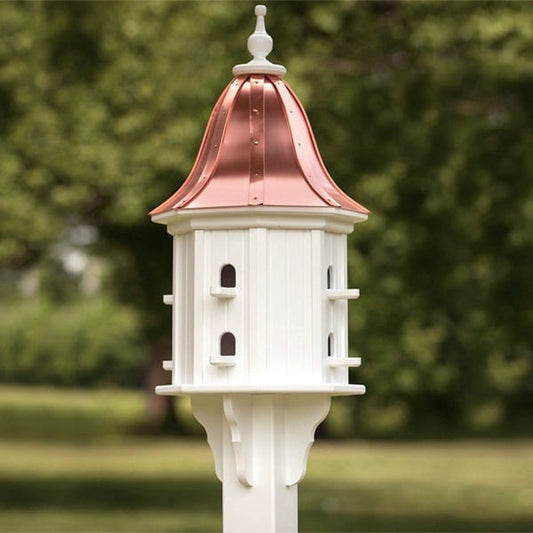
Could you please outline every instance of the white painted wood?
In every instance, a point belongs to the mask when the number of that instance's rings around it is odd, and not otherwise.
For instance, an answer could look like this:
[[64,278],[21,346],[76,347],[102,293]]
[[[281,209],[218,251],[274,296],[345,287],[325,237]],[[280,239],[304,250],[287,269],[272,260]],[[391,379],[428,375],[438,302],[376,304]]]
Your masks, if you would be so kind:
[[209,348],[209,339],[206,333],[209,329],[207,310],[207,301],[209,296],[206,290],[209,282],[206,278],[208,270],[209,260],[208,254],[210,250],[209,246],[206,246],[206,232],[200,230],[193,233],[194,244],[193,257],[193,266],[194,264],[193,276],[188,279],[192,279],[194,290],[194,297],[192,311],[193,327],[191,333],[193,340],[193,356],[192,383],[205,383],[205,375],[212,368],[208,360]]
[[247,74],[271,74],[282,78],[286,73],[286,68],[281,65],[273,64],[266,58],[273,48],[273,41],[270,35],[266,31],[264,18],[267,12],[266,6],[258,4],[255,8],[255,14],[257,18],[255,31],[248,37],[248,49],[253,58],[252,60],[245,64],[240,64],[233,67],[232,71],[235,76],[239,76]]
[[[254,483],[254,448],[254,444],[253,425],[257,420],[254,417],[254,400],[258,397],[250,395],[224,395],[222,399],[224,418],[230,433],[236,475],[239,482],[246,487],[252,487]],[[239,502],[234,502],[233,505],[237,506]]]
[[327,362],[328,366],[333,367],[357,367],[361,366],[361,357],[330,357]]
[[311,236],[311,259],[310,263],[312,280],[309,288],[312,300],[310,309],[311,339],[311,364],[313,380],[319,383],[324,381],[324,375],[323,362],[324,358],[323,341],[323,324],[324,320],[323,297],[323,287],[325,287],[323,264],[324,232],[316,229],[310,230]]
[[314,440],[315,432],[318,426],[326,417],[330,409],[331,397],[327,395],[295,395],[285,397],[283,407],[286,414],[285,422],[286,424],[284,436],[285,440],[285,482],[287,486],[297,485],[304,478],[307,468],[307,459]]
[[223,456],[224,446],[223,438],[224,428],[224,418],[222,406],[222,395],[217,395],[193,395],[191,398],[191,406],[194,416],[206,430],[207,440],[214,457],[216,475],[220,481],[224,480]]
[[246,329],[248,330],[248,337],[247,341],[248,351],[245,357],[246,370],[245,379],[242,384],[254,384],[267,382],[270,364],[270,351],[268,333],[270,317],[267,311],[269,299],[269,287],[272,282],[268,267],[267,259],[271,252],[269,246],[267,228],[252,228],[248,230],[247,247],[247,265],[248,293]]
[[172,294],[166,294],[164,295],[163,296],[163,303],[166,305],[173,305],[174,300]]
[[[348,299],[333,300],[334,314],[334,318],[337,327],[336,336],[337,351],[336,356],[340,359],[348,357]],[[336,263],[339,277],[339,282],[338,289],[344,289],[347,285],[347,236],[344,234],[336,234],[331,236],[334,248],[334,259]],[[332,368],[334,382],[341,384],[349,382],[349,367],[345,365]]]
[[223,526],[225,532],[240,533],[297,533],[297,484],[305,475],[308,454],[312,445],[316,428],[328,413],[330,406],[330,395],[228,394],[224,395],[199,395],[192,398],[193,413],[206,430],[208,441],[213,452],[217,474],[223,483]]
[[[359,395],[366,393],[363,385],[349,383],[349,368],[359,366],[362,359],[348,357],[348,300],[359,297],[358,289],[347,289],[346,236],[364,216],[334,208],[257,208],[183,210],[155,217],[174,237],[173,293],[164,297],[165,303],[172,304],[173,338],[172,360],[163,362],[163,369],[172,371],[172,384],[156,387],[156,393],[166,395],[191,395],[194,415],[206,429],[208,441],[213,451],[217,475],[223,483],[224,532],[229,533],[295,532],[297,528],[297,484],[303,478],[316,427],[328,413],[331,396]],[[222,355],[221,338],[226,332],[235,336],[235,355]],[[221,272],[226,264],[235,268],[235,287],[223,287]],[[331,284],[328,288],[327,269],[331,269]],[[328,335],[333,339],[328,357]]]
[[212,287],[210,290],[210,295],[216,298],[221,299],[231,299],[237,297],[237,289],[228,287]]
[[237,356],[223,356],[216,354],[211,354],[209,360],[210,364],[215,366],[226,367],[235,366],[237,363]]
[[173,369],[173,361],[171,360],[165,360],[163,361],[162,362],[162,366],[163,370],[168,371],[172,371]]
[[311,315],[307,312],[312,305],[310,288],[305,282],[308,269],[311,244],[310,232],[302,230],[268,230],[270,252],[269,256],[268,271],[269,286],[268,291],[268,333],[267,337],[268,347],[268,381],[274,383],[291,383],[296,384],[313,382],[312,367],[305,364],[308,341],[313,326],[309,321]]
[[360,295],[359,289],[329,289],[326,293],[329,300],[341,300],[354,299],[358,299]]
[[285,449],[283,435],[285,429],[282,398],[275,396],[253,395],[251,424],[242,430],[243,437],[253,441],[253,485],[249,487],[241,483],[236,474],[237,466],[234,447],[226,444],[231,436],[229,429],[224,430],[225,442],[223,456],[224,479],[223,484],[223,528],[225,532],[238,533],[297,533],[297,485],[287,487],[283,473],[284,453]]
[[233,264],[236,270],[237,297],[233,300],[228,300],[225,306],[226,312],[226,320],[228,331],[232,331],[236,337],[237,358],[239,363],[227,372],[227,384],[237,384],[246,382],[247,368],[249,358],[245,349],[248,341],[249,331],[248,323],[249,317],[247,306],[247,296],[249,289],[247,254],[247,248],[248,230],[236,229],[226,231],[225,264]]
[[333,383],[323,383],[325,384],[307,385],[294,385],[290,384],[282,385],[265,384],[235,385],[231,384],[225,385],[183,385],[179,386],[169,385],[161,385],[156,387],[155,392],[160,395],[169,395],[178,396],[182,395],[213,394],[226,394],[230,393],[243,394],[324,394],[335,396],[362,395],[366,392],[365,386],[360,384],[352,384],[340,385]]
[[[337,344],[336,339],[338,332],[337,330],[338,326],[334,312],[334,303],[327,298],[327,291],[335,289],[339,287],[339,276],[338,269],[333,252],[332,241],[332,234],[324,231],[322,236],[321,265],[321,298],[322,308],[320,328],[321,332],[320,346],[321,350],[322,376],[322,380],[327,383],[334,383],[334,374],[328,365],[328,339],[331,334],[333,337],[333,349],[335,350]],[[329,289],[328,286],[328,278],[329,280]]]
[[[228,386],[247,387],[254,385],[261,387],[320,386],[325,384],[348,385],[348,367],[354,365],[352,361],[341,364],[328,362],[328,336],[332,335],[333,356],[339,360],[348,356],[347,339],[347,300],[357,297],[358,289],[346,289],[346,235],[314,229],[296,229],[292,227],[198,230],[175,236],[175,267],[173,293],[173,391],[182,391],[181,387],[204,391],[209,389],[226,390]],[[221,356],[220,345],[222,335],[227,332],[235,336],[235,356]],[[232,265],[235,270],[235,287],[221,287],[221,272],[225,265]],[[331,288],[327,288],[327,268],[331,268]],[[163,388],[158,392],[172,394],[171,389]]]
[[307,229],[318,229],[327,232],[348,234],[352,232],[354,224],[367,220],[368,215],[332,207],[289,207],[256,206],[252,208],[248,207],[174,210],[152,216],[152,222],[168,225],[168,231],[171,235],[186,233],[200,229],[206,230],[229,229],[268,228]]

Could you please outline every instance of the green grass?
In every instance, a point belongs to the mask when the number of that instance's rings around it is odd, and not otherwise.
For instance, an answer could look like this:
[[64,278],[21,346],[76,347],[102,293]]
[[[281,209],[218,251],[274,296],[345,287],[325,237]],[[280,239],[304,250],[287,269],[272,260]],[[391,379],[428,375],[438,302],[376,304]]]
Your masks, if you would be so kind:
[[[93,390],[56,388],[39,386],[14,386],[0,385],[0,439],[11,440],[23,440],[81,442],[115,439],[141,432],[144,413],[145,401],[143,392],[139,390],[109,389]],[[190,434],[203,434],[203,430],[195,420],[191,412],[189,398],[184,398],[176,405],[183,423]]]
[[85,445],[76,444],[0,442],[0,531],[209,531],[220,529],[220,486],[214,475],[210,451],[204,443],[173,440],[138,439],[125,442],[94,443]]
[[[357,442],[339,444],[317,443],[311,454],[308,474],[300,489],[300,523],[302,531],[530,531],[533,527],[533,442],[483,442],[372,444]],[[126,442],[95,443],[84,445],[48,443],[0,442],[0,531],[215,531],[221,528],[221,489],[214,475],[211,454],[206,444],[197,441],[140,439]]]
[[144,406],[142,392],[125,390],[95,390],[58,389],[49,387],[9,386],[2,385],[0,389],[0,438],[46,441],[82,441],[107,439],[126,433],[142,420]]
[[[129,425],[143,409],[137,393],[85,392],[35,390],[0,389],[0,414],[18,412],[28,424],[37,411],[44,429],[51,409],[54,431],[70,434],[61,424],[74,422],[81,412],[92,429],[86,433],[93,437],[84,440],[77,429],[75,441],[27,429],[31,438],[23,438],[23,428],[19,426],[17,435],[6,435],[4,419],[0,421],[0,532],[108,532],[221,531],[221,487],[214,474],[213,461],[207,444],[199,440],[140,438],[121,434],[117,428]],[[316,443],[311,452],[307,477],[300,486],[300,531],[533,531],[533,440],[525,440],[376,443],[362,442]],[[113,438],[96,437],[98,430],[113,429]]]

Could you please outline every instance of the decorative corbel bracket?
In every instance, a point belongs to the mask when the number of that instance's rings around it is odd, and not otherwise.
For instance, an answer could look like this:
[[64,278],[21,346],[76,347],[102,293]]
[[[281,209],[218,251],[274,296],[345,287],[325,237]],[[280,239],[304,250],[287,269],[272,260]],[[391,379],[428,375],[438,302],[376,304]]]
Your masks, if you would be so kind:
[[314,440],[315,430],[328,413],[330,408],[330,396],[326,394],[214,394],[212,395],[193,395],[191,404],[194,415],[206,430],[208,442],[214,455],[217,476],[223,483],[229,472],[233,471],[241,485],[245,487],[253,487],[257,479],[265,477],[265,472],[275,477],[274,482],[289,487],[300,482],[306,473],[308,455]]

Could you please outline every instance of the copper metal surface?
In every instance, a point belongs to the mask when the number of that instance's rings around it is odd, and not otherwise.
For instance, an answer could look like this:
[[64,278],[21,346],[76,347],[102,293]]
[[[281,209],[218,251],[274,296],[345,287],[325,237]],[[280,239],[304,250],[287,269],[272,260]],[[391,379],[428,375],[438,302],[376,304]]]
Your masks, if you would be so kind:
[[322,161],[307,117],[301,104],[291,89],[277,76],[254,74],[236,77],[228,86],[219,99],[210,117],[197,159],[189,176],[178,191],[149,214],[153,215],[176,209],[190,209],[263,205],[272,206],[331,206],[368,214],[368,210],[350,198],[337,186],[329,175]]

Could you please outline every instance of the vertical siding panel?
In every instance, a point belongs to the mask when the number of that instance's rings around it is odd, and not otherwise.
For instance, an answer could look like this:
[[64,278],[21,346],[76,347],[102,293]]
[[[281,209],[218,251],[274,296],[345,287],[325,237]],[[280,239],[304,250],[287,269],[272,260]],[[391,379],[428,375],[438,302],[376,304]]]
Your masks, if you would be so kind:
[[203,329],[205,323],[204,318],[205,298],[205,263],[204,254],[205,250],[204,241],[204,230],[198,230],[193,232],[194,238],[193,263],[191,266],[191,273],[194,287],[193,316],[194,325],[193,336],[194,362],[193,374],[194,384],[204,383],[204,371],[205,359],[203,351],[203,347],[205,336]]
[[333,330],[334,323],[333,308],[333,303],[327,297],[325,292],[328,266],[332,265],[332,288],[337,288],[337,283],[338,275],[336,266],[332,256],[332,235],[329,233],[324,233],[324,261],[321,274],[322,276],[323,298],[322,296],[324,317],[322,328],[323,333],[321,347],[321,357],[323,362],[325,382],[332,382],[332,369],[328,366],[327,347],[327,340],[329,335]]
[[179,260],[181,256],[180,247],[183,239],[177,235],[173,235],[173,260],[172,283],[172,292],[174,300],[172,307],[172,359],[173,363],[172,382],[173,385],[179,385],[182,381],[182,372],[180,354],[183,350],[179,343],[182,341],[183,337],[182,325],[180,321],[180,313],[185,305],[181,283],[181,276],[183,269],[183,265],[179,264]]
[[273,246],[273,238],[274,240],[273,230],[267,230],[266,245],[267,252],[266,263],[267,278],[265,279],[266,289],[266,333],[266,364],[264,370],[265,377],[269,376],[270,363],[275,357],[275,347],[272,342],[274,325],[273,315],[275,300],[272,295],[272,291],[275,290],[276,283],[273,279],[274,274],[273,267],[274,256],[276,252],[275,246]]
[[286,314],[283,322],[280,328],[284,335],[284,340],[281,352],[277,354],[279,367],[283,369],[283,373],[280,376],[280,381],[286,379],[290,376],[291,362],[294,356],[290,342],[292,334],[289,334],[289,329],[295,324],[292,323],[293,313],[292,304],[296,292],[296,288],[290,286],[290,270],[295,262],[291,261],[294,250],[290,248],[292,231],[282,230],[277,232],[282,245],[281,249],[284,250],[282,261],[283,261],[283,267],[281,271],[282,277],[281,282],[276,290],[282,292],[284,297],[284,302],[283,309]]
[[285,263],[285,291],[287,295],[286,309],[287,317],[284,328],[286,333],[286,348],[284,356],[286,363],[286,376],[289,381],[295,383],[308,383],[310,369],[306,364],[306,320],[309,286],[306,282],[307,277],[306,272],[309,261],[307,242],[308,232],[301,230],[288,230],[283,233],[286,246]]
[[194,356],[193,335],[194,322],[193,318],[194,304],[194,284],[187,280],[192,280],[193,262],[193,237],[191,233],[184,237],[184,260],[183,285],[186,305],[182,311],[184,335],[183,352],[179,355],[182,359],[185,381],[185,383],[193,383],[193,360]]
[[323,310],[324,293],[322,280],[324,275],[324,270],[323,263],[324,235],[322,231],[318,230],[312,230],[311,235],[311,260],[310,264],[312,280],[311,289],[311,329],[310,336],[312,340],[311,345],[312,368],[315,380],[319,382],[322,380],[324,363],[322,355],[323,353],[322,346]]
[[187,273],[187,235],[179,235],[179,244],[178,251],[179,257],[176,259],[179,261],[178,280],[180,294],[177,305],[180,307],[176,309],[177,315],[178,339],[178,343],[176,347],[176,351],[177,364],[180,370],[180,383],[188,383],[187,367],[185,362],[187,346],[187,325],[185,317],[185,311],[190,304],[188,297],[185,281]]
[[287,245],[285,232],[278,230],[270,230],[269,259],[268,277],[269,281],[268,294],[269,301],[268,306],[269,325],[268,329],[269,357],[269,366],[267,370],[269,377],[283,378],[287,355],[287,302]]
[[[209,361],[211,356],[217,353],[218,348],[217,333],[217,329],[219,318],[216,307],[218,302],[210,294],[211,287],[218,287],[220,280],[220,256],[218,252],[218,247],[220,239],[220,232],[203,231],[203,248],[202,255],[203,265],[201,265],[203,274],[202,281],[201,294],[197,295],[197,298],[202,300],[203,304],[202,319],[202,326],[197,334],[201,335],[201,353],[197,357],[201,359],[202,377],[203,383],[217,383],[217,376],[213,367]],[[195,266],[199,268],[200,264]]]
[[[209,303],[211,318],[211,329],[205,333],[209,336],[209,353],[205,356],[210,357],[219,353],[219,340],[220,336],[223,332],[223,326],[224,318],[218,300],[209,295]],[[224,263],[224,241],[223,232],[219,231],[213,231],[211,237],[211,266],[210,285],[209,289],[220,287],[220,270]]]
[[251,266],[251,254],[250,247],[251,241],[250,234],[250,230],[242,230],[242,270],[241,274],[242,292],[241,304],[242,314],[242,326],[244,334],[242,341],[242,345],[243,349],[242,360],[243,383],[250,383],[252,346],[250,306],[251,290],[251,276],[250,272]]
[[244,306],[247,296],[247,280],[245,274],[245,239],[248,233],[244,230],[239,230],[235,245],[235,252],[236,256],[238,296],[234,303],[236,310],[236,322],[240,340],[240,353],[238,361],[238,367],[232,370],[232,375],[241,383],[246,381],[246,367],[248,363],[249,356],[247,348],[248,342],[248,337],[245,319],[246,315]]
[[268,368],[267,353],[267,327],[266,322],[267,282],[267,230],[263,228],[251,228],[249,232],[249,270],[248,274],[249,284],[249,310],[250,322],[249,326],[250,338],[248,355],[249,359],[250,378],[257,382],[257,380],[264,381],[265,372]]
[[[342,288],[348,288],[347,277],[347,266],[346,255],[347,235],[337,235],[338,243],[338,259],[342,277]],[[340,323],[342,328],[341,332],[342,350],[339,354],[342,357],[347,357],[348,353],[347,349],[348,345],[348,300],[342,300]]]
[[306,380],[309,382],[313,381],[312,348],[312,286],[313,282],[312,277],[312,246],[311,233],[306,230],[303,235],[304,248],[302,270],[303,297],[302,302],[303,307],[302,311],[303,321],[303,353],[301,359]]
[[[347,320],[348,300],[341,300],[336,303],[338,330],[338,351],[336,355],[340,357],[347,357],[347,344],[348,340],[347,325]],[[342,234],[335,235],[336,251],[336,260],[338,265],[339,275],[339,283],[340,288],[347,288],[346,242],[346,235]],[[348,375],[348,368],[344,367],[336,370],[336,381],[340,383],[347,381]]]

